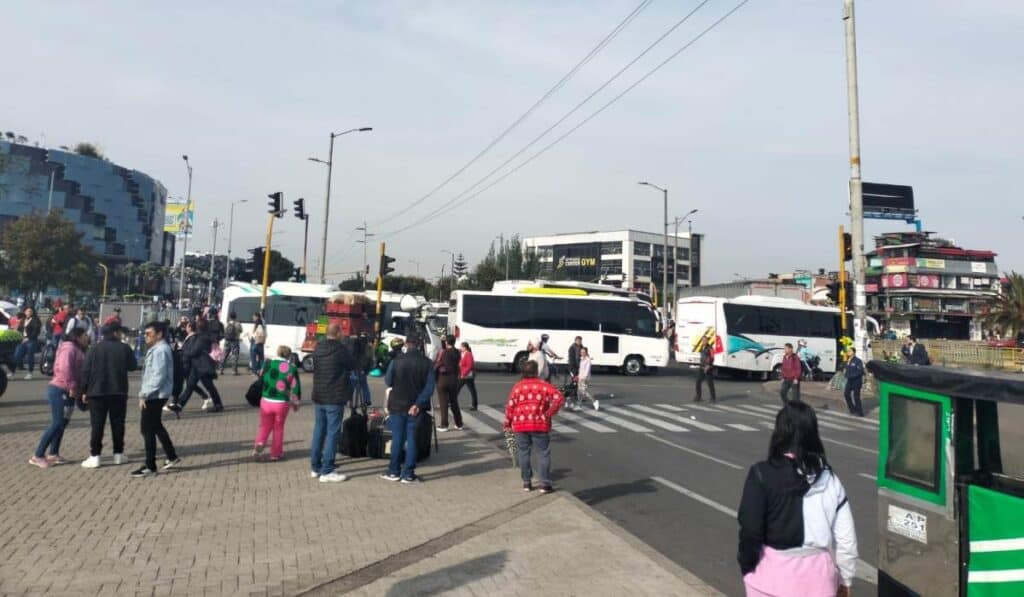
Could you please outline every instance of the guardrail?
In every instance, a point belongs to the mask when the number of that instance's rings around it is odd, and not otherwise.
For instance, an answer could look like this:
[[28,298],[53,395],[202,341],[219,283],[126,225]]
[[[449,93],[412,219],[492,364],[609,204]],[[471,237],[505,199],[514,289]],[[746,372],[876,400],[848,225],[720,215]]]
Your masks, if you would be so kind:
[[[993,347],[979,342],[943,340],[919,340],[927,349],[933,364],[942,366],[998,370],[1016,372],[1024,372],[1024,349],[1014,348]],[[882,340],[876,339],[871,341],[872,357],[876,359],[883,359],[883,351],[900,357],[900,350],[904,343],[897,340]]]

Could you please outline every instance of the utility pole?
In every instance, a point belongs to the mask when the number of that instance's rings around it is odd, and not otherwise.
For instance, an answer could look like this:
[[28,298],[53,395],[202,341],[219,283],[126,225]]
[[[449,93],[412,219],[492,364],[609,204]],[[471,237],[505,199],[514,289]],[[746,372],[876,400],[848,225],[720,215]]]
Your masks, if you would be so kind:
[[184,161],[187,169],[188,181],[187,189],[187,194],[184,220],[182,225],[184,229],[183,249],[182,250],[178,305],[179,310],[183,309],[183,303],[185,284],[185,263],[187,252],[189,233],[190,235],[191,211],[191,193],[193,169],[189,163],[187,155],[181,155]]
[[853,273],[854,281],[854,344],[858,355],[865,359],[871,358],[866,349],[866,312],[864,246],[863,205],[859,127],[859,111],[854,0],[844,0],[843,18],[845,26],[846,59],[850,156],[850,177],[849,184]]
[[214,297],[213,293],[214,283],[213,284],[216,258],[216,248],[218,232],[222,224],[220,221],[215,218],[212,225],[213,229],[213,242],[209,275],[207,299],[208,303],[212,305]]
[[368,238],[376,235],[368,233],[368,227],[366,221],[364,221],[363,226],[355,228],[355,230],[363,232],[363,241],[356,240],[363,245],[363,269],[361,275],[363,282],[363,291],[367,290],[367,278],[368,262],[367,254]]

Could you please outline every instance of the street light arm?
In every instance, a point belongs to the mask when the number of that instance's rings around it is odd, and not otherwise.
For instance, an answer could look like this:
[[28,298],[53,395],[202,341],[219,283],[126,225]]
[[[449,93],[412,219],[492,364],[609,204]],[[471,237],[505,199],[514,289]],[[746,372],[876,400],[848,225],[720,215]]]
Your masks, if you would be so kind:
[[371,127],[361,127],[355,128],[350,129],[337,133],[331,133],[331,137],[338,137],[347,134],[355,132],[369,132],[374,129]]

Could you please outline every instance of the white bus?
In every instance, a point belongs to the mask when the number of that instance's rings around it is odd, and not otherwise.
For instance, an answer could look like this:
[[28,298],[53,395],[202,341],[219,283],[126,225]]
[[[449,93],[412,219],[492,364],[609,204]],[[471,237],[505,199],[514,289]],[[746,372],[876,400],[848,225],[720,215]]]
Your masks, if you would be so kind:
[[575,337],[581,335],[595,365],[619,368],[626,374],[633,375],[666,366],[669,360],[668,344],[660,335],[655,310],[649,303],[633,298],[613,296],[594,296],[581,289],[530,287],[521,287],[516,290],[476,291],[456,291],[450,304],[449,323],[458,340],[469,342],[478,363],[501,365],[518,371],[526,358],[528,342],[548,333],[550,348],[564,358]]
[[699,364],[699,353],[693,352],[692,341],[710,327],[716,330],[715,367],[776,377],[780,374],[784,344],[789,343],[796,347],[799,340],[806,340],[808,350],[820,359],[818,366],[823,373],[835,373],[839,346],[840,326],[838,309],[808,305],[798,300],[761,296],[743,296],[732,299],[715,297],[688,297],[678,300],[676,313],[678,361],[694,365]]

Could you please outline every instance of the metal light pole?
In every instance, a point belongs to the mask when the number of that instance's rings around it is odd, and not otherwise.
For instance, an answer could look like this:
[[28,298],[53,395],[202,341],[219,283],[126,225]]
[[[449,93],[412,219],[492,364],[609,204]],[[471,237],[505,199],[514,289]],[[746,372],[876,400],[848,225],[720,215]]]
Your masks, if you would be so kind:
[[190,230],[191,216],[191,192],[193,169],[188,160],[188,155],[181,155],[184,161],[187,169],[188,179],[185,215],[183,224],[184,230],[184,236],[181,260],[181,267],[179,287],[178,308],[179,310],[183,309],[183,303],[185,284],[185,264]]
[[452,293],[455,289],[455,274],[454,270],[455,262],[455,253],[451,251],[445,250],[440,251],[451,255],[451,267],[450,271],[451,283],[450,285]]
[[207,299],[208,304],[213,304],[213,283],[215,267],[217,234],[219,229],[222,225],[215,217],[212,225],[213,229],[213,244],[211,254],[211,259],[209,275]]
[[[668,228],[668,190],[666,189],[645,181],[642,181],[637,184],[651,187],[662,192],[664,201],[663,222],[663,280],[662,291],[663,295],[662,300],[663,305],[662,310],[663,317],[668,318],[668,268],[667,264],[668,240],[667,234]],[[653,266],[653,251],[652,253],[652,268]]]
[[321,163],[326,165],[328,170],[327,176],[324,215],[321,253],[320,268],[320,284],[326,283],[326,262],[327,240],[329,224],[331,180],[333,161],[333,156],[334,138],[354,132],[368,132],[373,130],[372,127],[363,127],[350,129],[339,133],[330,133],[329,157],[326,161],[312,157],[308,158],[311,161]]
[[235,205],[242,203],[248,202],[248,199],[242,199],[231,203],[230,209],[228,242],[226,272],[224,284],[224,288],[226,288],[231,278],[230,274],[231,272],[232,237],[233,233],[233,218]]
[[446,264],[442,264],[441,269],[440,275],[438,281],[438,292],[439,290],[438,300],[441,301],[443,300],[443,296],[441,286],[441,282],[442,282]]
[[849,140],[850,150],[850,179],[849,183],[852,251],[852,260],[854,279],[854,345],[858,354],[865,358],[871,358],[866,349],[866,310],[864,254],[863,203],[860,151],[858,89],[856,53],[856,36],[853,0],[844,0],[843,17],[845,28]]
[[412,260],[405,260],[412,264],[416,265],[417,278],[418,277],[420,276],[420,262]]
[[364,221],[363,226],[355,228],[355,230],[363,232],[363,240],[355,241],[363,244],[363,268],[361,276],[363,281],[363,291],[367,289],[367,282],[368,267],[367,252],[368,238],[376,235],[368,233],[368,227],[366,221]]
[[[673,297],[676,303],[679,303],[675,296],[677,293],[679,285],[678,280],[678,256],[679,224],[687,220],[694,214],[698,212],[698,209],[692,209],[683,216],[674,218],[675,229],[673,255]],[[675,303],[673,306],[673,313],[675,310]],[[692,240],[691,242],[691,250],[692,248]]]

